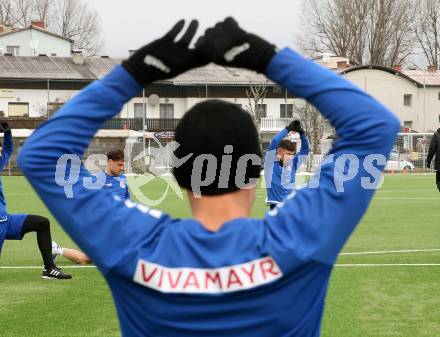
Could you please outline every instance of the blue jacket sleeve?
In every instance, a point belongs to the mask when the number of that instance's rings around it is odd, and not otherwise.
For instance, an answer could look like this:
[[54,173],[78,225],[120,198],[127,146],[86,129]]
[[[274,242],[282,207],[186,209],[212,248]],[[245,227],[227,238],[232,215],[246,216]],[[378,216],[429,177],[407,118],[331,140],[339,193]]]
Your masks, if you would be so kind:
[[305,133],[301,135],[300,134],[301,143],[301,147],[299,153],[298,151],[298,156],[306,156],[309,154],[310,150],[309,142],[307,137]]
[[5,167],[13,153],[13,144],[12,133],[9,131],[4,134],[4,140],[2,152],[0,159],[0,171],[2,171]]
[[305,162],[310,151],[310,149],[308,139],[305,133],[301,135],[300,134],[301,143],[301,147],[299,152],[292,159],[292,166],[291,181],[295,181],[296,172],[301,165]]
[[[65,230],[103,272],[107,273],[120,264],[125,268],[117,268],[118,272],[126,271],[128,276],[134,267],[135,259],[128,259],[135,255],[139,246],[153,245],[157,236],[167,219],[161,212],[114,196],[111,192],[104,189],[86,188],[85,179],[96,180],[83,166],[80,160],[91,140],[104,121],[116,115],[127,101],[140,91],[141,87],[122,66],[118,66],[101,80],[94,82],[77,95],[50,119],[36,130],[20,151],[18,162],[25,175],[45,204]],[[125,260],[131,263],[121,263]],[[66,185],[63,181],[69,181]]]
[[[340,76],[302,57],[289,49],[284,49],[274,56],[267,69],[267,74],[270,79],[285,87],[292,93],[311,102],[334,126],[339,137],[326,160],[320,167],[320,172],[313,177],[311,187],[294,192],[277,208],[268,212],[263,221],[265,234],[267,245],[274,247],[281,247],[302,260],[322,262],[329,265],[333,264],[339,252],[367,209],[374,193],[374,189],[363,187],[379,178],[396,138],[400,123],[392,113],[363,91]],[[351,159],[354,170],[358,166],[357,174],[345,182],[343,178],[348,164],[347,158]],[[370,162],[375,166],[371,168]]]

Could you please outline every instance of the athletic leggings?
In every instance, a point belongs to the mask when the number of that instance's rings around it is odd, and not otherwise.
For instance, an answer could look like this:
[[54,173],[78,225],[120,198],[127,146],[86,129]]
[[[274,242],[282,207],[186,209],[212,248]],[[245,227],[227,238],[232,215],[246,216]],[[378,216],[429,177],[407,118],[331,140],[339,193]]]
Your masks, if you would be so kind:
[[440,193],[440,170],[437,170],[436,173],[436,183],[439,191]]
[[50,223],[48,219],[44,217],[36,215],[28,215],[25,220],[23,225],[22,232],[21,231],[22,236],[30,232],[37,232],[37,241],[38,245],[44,264],[46,271],[54,266],[52,255],[52,242],[50,230]]

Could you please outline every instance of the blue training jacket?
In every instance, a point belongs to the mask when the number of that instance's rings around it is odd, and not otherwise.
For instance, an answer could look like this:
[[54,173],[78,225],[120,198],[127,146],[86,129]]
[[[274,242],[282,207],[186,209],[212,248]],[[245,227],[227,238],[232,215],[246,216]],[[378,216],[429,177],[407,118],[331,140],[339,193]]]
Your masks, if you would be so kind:
[[117,175],[119,176],[114,176],[110,175],[105,172],[104,171],[106,180],[105,183],[105,189],[109,190],[110,191],[114,194],[119,196],[122,199],[129,199],[130,197],[128,185],[126,176],[123,174]]
[[[11,132],[6,132],[4,135],[3,147],[0,159],[0,172],[3,171],[9,160],[13,152],[13,141]],[[7,219],[6,200],[3,191],[2,181],[0,176],[0,223],[6,221]]]
[[265,180],[267,191],[267,202],[270,204],[277,204],[285,199],[295,188],[296,177],[295,177],[297,169],[299,168],[306,159],[310,151],[308,139],[305,134],[300,135],[301,143],[300,151],[293,157],[287,167],[283,167],[280,163],[276,155],[276,152],[282,140],[288,135],[289,131],[285,128],[278,133],[272,140],[265,156],[264,168],[265,176]]
[[[317,107],[336,129],[339,138],[330,152],[337,158],[346,154],[353,154],[359,157],[359,174],[345,183],[343,193],[337,191],[333,176],[341,168],[333,161],[321,166],[319,188],[304,188],[289,196],[286,201],[260,219],[241,218],[227,222],[216,232],[209,231],[194,219],[173,219],[160,211],[115,197],[109,191],[83,188],[81,177],[90,179],[91,175],[82,165],[79,181],[72,185],[73,193],[67,197],[64,190],[54,179],[58,159],[64,154],[82,155],[104,121],[116,115],[129,100],[142,88],[123,67],[118,66],[104,78],[93,83],[76,96],[32,135],[20,152],[18,163],[36,191],[64,229],[95,263],[107,281],[112,292],[123,336],[319,336],[325,296],[332,267],[339,252],[367,209],[375,191],[361,188],[361,177],[371,177],[362,164],[370,153],[389,156],[400,125],[395,116],[366,93],[336,74],[302,57],[289,49],[284,49],[274,56],[267,69],[268,77],[286,88],[296,96],[305,98]],[[377,166],[383,171],[385,162]]]

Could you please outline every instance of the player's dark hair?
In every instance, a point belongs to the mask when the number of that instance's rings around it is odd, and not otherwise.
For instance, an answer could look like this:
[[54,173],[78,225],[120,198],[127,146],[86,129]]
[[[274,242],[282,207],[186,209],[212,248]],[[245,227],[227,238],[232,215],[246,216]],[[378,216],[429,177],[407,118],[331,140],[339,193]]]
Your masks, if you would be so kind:
[[[245,176],[244,183],[248,183],[250,178],[259,178],[261,169],[261,150],[257,130],[250,114],[234,104],[219,100],[207,100],[192,107],[181,119],[175,131],[175,139],[179,146],[174,152],[176,158],[181,159],[188,155],[193,154],[188,160],[178,167],[174,163],[173,173],[179,185],[183,188],[191,190],[191,176],[193,172],[195,159],[201,155],[215,156],[217,162],[215,178],[208,186],[202,186],[199,191],[203,195],[219,195],[239,190],[240,186],[236,185],[236,177]],[[237,165],[241,159],[239,166],[243,163],[243,158],[252,157],[258,159],[259,163],[248,161],[243,166],[245,172],[237,173]],[[223,175],[225,171],[222,167],[223,156],[227,156],[231,161],[230,169],[227,173],[226,180]],[[201,171],[201,178],[205,180],[208,169],[208,163],[204,162]]]
[[123,151],[118,149],[119,150],[112,150],[107,153],[107,159],[110,160],[110,159],[115,161],[124,160],[124,153]]
[[293,142],[288,139],[283,139],[280,143],[278,148],[281,148],[291,152],[296,152],[297,147],[297,143],[295,142]]

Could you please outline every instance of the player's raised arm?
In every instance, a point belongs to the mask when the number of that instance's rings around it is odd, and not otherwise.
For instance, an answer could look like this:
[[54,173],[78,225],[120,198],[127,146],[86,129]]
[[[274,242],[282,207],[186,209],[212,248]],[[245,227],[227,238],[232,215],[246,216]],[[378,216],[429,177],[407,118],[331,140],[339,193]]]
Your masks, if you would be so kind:
[[380,176],[379,170],[383,170],[399,129],[399,122],[393,114],[366,93],[338,75],[302,57],[289,49],[284,49],[272,59],[267,69],[267,75],[273,80],[285,87],[292,93],[307,100],[317,107],[335,128],[339,137],[326,160],[320,168],[320,173],[314,177],[310,188],[295,193],[280,207],[269,213],[265,219],[269,232],[275,232],[276,237],[292,248],[304,259],[312,259],[328,264],[332,264],[343,245],[365,212],[374,193],[374,189]]
[[308,139],[305,133],[305,132],[301,133],[300,132],[301,146],[300,150],[297,155],[300,156],[307,156],[310,152],[310,147]]
[[[265,242],[269,245],[281,245],[285,251],[295,255],[303,260],[313,260],[328,264],[332,264],[343,245],[365,212],[374,193],[374,180],[379,178],[396,138],[399,127],[399,121],[392,113],[363,91],[340,76],[302,57],[288,48],[276,52],[275,47],[259,37],[242,30],[231,17],[205,33],[204,50],[216,63],[247,68],[265,73],[269,78],[286,88],[293,94],[311,102],[333,125],[339,138],[332,149],[328,161],[321,166],[320,172],[311,183],[318,188],[307,188],[294,193],[281,205],[268,213],[264,220],[268,238]],[[235,51],[232,58],[227,58],[231,51]]]
[[99,189],[99,184],[81,164],[80,160],[94,135],[101,127],[104,121],[118,114],[125,103],[138,93],[142,87],[160,79],[171,78],[187,70],[204,64],[204,58],[195,50],[188,47],[197,29],[197,21],[193,21],[180,39],[175,40],[185,24],[182,19],[164,36],[140,49],[101,80],[94,82],[76,96],[50,119],[35,131],[21,150],[18,161],[20,167],[38,194],[63,227],[76,242],[104,272],[114,267],[131,251],[141,243],[145,244],[149,237],[153,239],[166,219],[160,212],[150,210],[146,207],[138,206],[129,200],[124,202],[113,197],[111,193]]
[[295,175],[297,170],[305,161],[310,152],[310,147],[308,139],[304,130],[303,130],[299,121],[294,121],[294,123],[296,122],[295,127],[294,125],[293,131],[298,132],[300,136],[301,143],[301,147],[299,151],[295,156],[293,159],[293,164],[294,170],[292,170],[292,175]]
[[3,146],[1,153],[0,162],[0,170],[3,170],[6,165],[8,162],[13,152],[13,144],[12,133],[9,125],[7,122],[3,122],[1,123],[0,124],[0,133],[1,131],[4,135],[4,139]]

